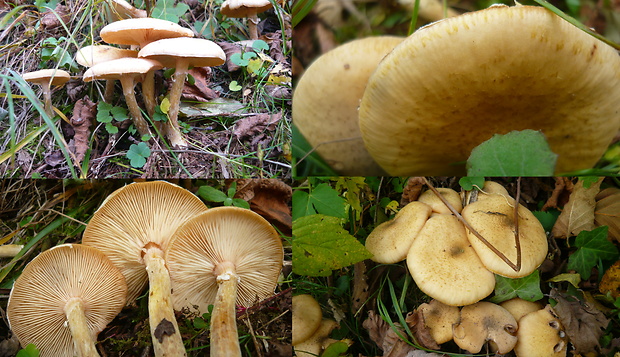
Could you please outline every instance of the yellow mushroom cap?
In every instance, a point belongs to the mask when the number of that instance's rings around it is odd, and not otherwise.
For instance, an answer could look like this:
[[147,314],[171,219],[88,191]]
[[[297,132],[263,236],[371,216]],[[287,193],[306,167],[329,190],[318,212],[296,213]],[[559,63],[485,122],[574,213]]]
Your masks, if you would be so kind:
[[435,299],[434,299],[429,303],[425,303],[419,306],[420,311],[421,310],[424,317],[424,322],[430,331],[431,335],[437,344],[442,344],[453,339],[453,325],[459,323],[460,314],[460,310],[455,306],[446,305]]
[[[448,208],[434,192],[430,190],[426,190],[428,191],[423,192],[418,199],[419,202],[425,203],[431,207],[434,213],[445,214],[452,214]],[[459,214],[462,210],[462,204],[460,196],[457,192],[449,188],[437,188],[437,190],[453,207]]]
[[322,320],[322,311],[319,304],[311,295],[305,294],[293,296],[292,301],[292,345],[294,346],[310,338],[318,329]]
[[29,82],[35,83],[41,85],[45,85],[48,83],[55,86],[65,84],[70,78],[70,74],[64,70],[56,69],[44,69],[40,70],[26,73],[22,75],[23,79]]
[[393,219],[382,223],[373,230],[366,239],[365,245],[367,250],[373,254],[372,260],[376,262],[388,264],[395,263],[404,260],[406,257],[411,245],[431,214],[431,207],[421,202],[414,201],[408,204],[399,211]]
[[495,289],[495,276],[482,263],[468,241],[465,229],[460,221],[454,215],[438,215],[428,219],[426,223],[413,242],[407,256],[407,263],[410,273],[417,285],[423,292],[447,305],[460,306],[474,303],[486,297]]
[[162,69],[162,65],[158,62],[154,60],[139,58],[126,57],[99,63],[92,66],[83,74],[83,80],[87,82],[97,79],[119,79],[127,76],[136,78],[152,70]]
[[517,323],[513,316],[505,309],[498,305],[488,302],[479,302],[475,304],[466,306],[462,308],[461,313],[460,323],[454,326],[453,333],[453,339],[458,346],[472,353],[479,353],[483,345],[488,341],[494,342],[498,352],[504,354],[512,350],[517,342]]
[[132,18],[110,23],[100,30],[100,36],[106,43],[128,45],[138,45],[142,47],[151,42],[165,38],[188,37],[194,37],[194,33],[190,29],[184,28],[174,22],[153,18]]
[[566,356],[567,352],[567,336],[561,323],[551,306],[547,305],[545,308],[528,314],[522,317],[519,321],[519,328],[517,334],[518,341],[515,347],[515,352],[516,356],[527,357],[557,357]]
[[77,51],[75,58],[80,65],[87,67],[91,67],[96,64],[107,61],[128,57],[137,57],[138,51],[123,49],[106,45],[92,45],[84,47]]
[[[519,237],[522,263],[520,271],[514,270],[470,231],[466,233],[472,246],[485,266],[494,273],[507,277],[514,278],[524,277],[532,273],[544,260],[547,254],[548,248],[546,233],[539,220],[525,207],[520,204],[518,209],[519,219]],[[484,238],[493,246],[507,257],[511,262],[516,264],[517,258],[517,250],[515,240],[514,199],[500,195],[489,195],[485,199],[466,205],[462,212],[463,218]]]
[[517,321],[522,317],[527,314],[542,309],[542,305],[538,302],[534,302],[522,299],[517,297],[500,303],[500,307],[501,306],[510,312]]
[[337,47],[316,59],[306,70],[297,84],[293,98],[293,122],[300,132],[321,157],[336,171],[342,174],[368,176],[383,175],[384,171],[376,164],[364,146],[358,123],[358,107],[368,79],[380,61],[398,44],[405,38],[384,36],[356,40]]
[[184,59],[191,66],[200,67],[221,65],[225,62],[226,56],[222,48],[214,42],[204,39],[182,37],[184,38],[174,38],[164,39],[152,42],[142,48],[138,55],[139,57],[152,59],[161,63],[166,67],[176,67],[177,59]]
[[378,164],[392,176],[417,175],[451,175],[464,173],[466,160],[472,149],[495,134],[505,134],[513,130],[533,129],[542,131],[558,158],[556,173],[591,168],[603,154],[620,128],[620,114],[617,108],[620,101],[620,58],[615,50],[542,7],[524,6],[494,6],[484,10],[468,13],[434,23],[415,32],[388,54],[370,78],[360,105],[359,124],[367,149]]
[[273,7],[269,0],[225,0],[222,4],[220,9],[221,13],[229,17],[233,17],[238,18],[248,17],[265,11]]

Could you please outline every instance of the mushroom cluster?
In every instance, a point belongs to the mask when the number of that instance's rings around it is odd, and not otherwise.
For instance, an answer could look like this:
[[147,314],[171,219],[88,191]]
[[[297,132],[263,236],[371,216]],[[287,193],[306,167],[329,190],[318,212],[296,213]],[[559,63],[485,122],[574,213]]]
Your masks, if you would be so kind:
[[[391,176],[423,175],[462,175],[465,171],[465,163],[472,149],[496,134],[505,134],[514,130],[530,129],[542,132],[558,158],[555,171],[559,173],[591,168],[601,157],[620,128],[617,104],[620,99],[620,58],[612,47],[593,37],[544,8],[518,5],[510,7],[499,5],[442,20],[421,28],[396,46],[378,62],[374,62],[372,50],[368,50],[369,64],[374,70],[362,84],[365,88],[360,101],[357,92],[348,90],[349,84],[339,84],[339,77],[329,77],[320,88],[331,87],[340,92],[338,99],[351,93],[351,100],[355,101],[359,128],[366,150],[378,165]],[[295,121],[306,115],[313,120],[313,113],[332,100],[333,94],[328,90],[315,90],[311,104],[294,109]],[[319,134],[311,134],[306,128],[307,135],[334,141],[333,136],[340,135],[340,139],[352,140],[356,135],[352,129],[338,134],[340,124],[330,123],[321,125]],[[305,82],[310,83],[317,74],[312,65],[299,81],[298,89],[302,90]],[[359,164],[352,156],[346,165],[354,167]],[[338,68],[346,77],[347,61]],[[297,91],[297,102],[307,100]],[[326,117],[342,120],[340,115],[330,115]],[[320,153],[321,146],[309,139]],[[323,56],[335,56],[329,52]]]
[[562,325],[552,308],[548,305],[543,309],[539,303],[516,298],[504,302],[499,305],[489,302],[478,302],[474,304],[465,306],[461,309],[455,306],[446,305],[436,300],[421,305],[417,308],[423,315],[424,323],[431,336],[439,345],[452,340],[461,348],[471,353],[479,353],[487,342],[490,350],[499,354],[505,354],[514,350],[516,356],[566,356],[567,346],[567,338]]
[[[395,263],[406,259],[410,273],[420,289],[428,295],[447,305],[460,306],[474,304],[492,293],[495,286],[495,274],[512,278],[523,277],[532,273],[545,259],[548,247],[545,231],[536,217],[526,208],[516,202],[501,185],[491,181],[487,181],[474,202],[462,205],[460,195],[452,189],[440,189],[435,193],[429,190],[423,193],[418,200],[408,204],[391,220],[383,223],[373,230],[366,240],[366,247],[373,255],[372,260],[382,263]],[[518,225],[518,237],[514,232]],[[515,218],[518,214],[518,224]]]
[[[198,317],[208,311],[208,305],[214,305],[211,324],[211,356],[241,356],[237,334],[235,305],[248,306],[273,295],[283,262],[283,250],[280,236],[266,220],[252,211],[235,207],[207,208],[201,200],[189,191],[168,182],[154,181],[130,184],[113,192],[102,204],[90,220],[83,235],[82,244],[59,246],[43,253],[29,264],[13,288],[8,310],[11,326],[23,347],[32,342],[41,350],[42,356],[98,356],[95,347],[96,336],[116,315],[124,305],[133,303],[149,282],[148,306],[154,356],[187,356],[173,309],[196,312]],[[99,272],[107,268],[111,273]]]

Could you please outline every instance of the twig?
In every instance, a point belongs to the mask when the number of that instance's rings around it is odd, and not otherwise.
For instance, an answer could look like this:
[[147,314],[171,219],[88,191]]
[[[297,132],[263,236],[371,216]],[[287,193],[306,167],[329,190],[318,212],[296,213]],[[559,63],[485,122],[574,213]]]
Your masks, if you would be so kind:
[[516,267],[515,271],[519,271],[521,268],[521,250],[519,232],[519,217],[518,213],[521,187],[521,177],[517,177],[517,189],[516,194],[514,211],[515,229],[515,245],[517,252],[517,260]]
[[501,259],[510,267],[515,271],[519,271],[520,268],[512,262],[500,251],[496,248],[488,241],[477,232],[455,209],[430,183],[424,176],[425,183],[433,192],[448,208],[464,225],[469,231],[473,234],[494,253]]

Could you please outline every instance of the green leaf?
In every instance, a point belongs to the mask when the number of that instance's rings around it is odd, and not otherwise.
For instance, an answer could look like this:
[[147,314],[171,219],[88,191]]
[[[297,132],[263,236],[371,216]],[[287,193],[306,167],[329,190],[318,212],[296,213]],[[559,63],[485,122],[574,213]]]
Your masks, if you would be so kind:
[[585,176],[578,178],[583,181],[583,187],[587,189],[591,187],[591,185],[598,182],[600,178],[601,177],[595,176]]
[[553,176],[558,155],[552,152],[543,134],[533,130],[524,130],[522,131],[513,131],[504,135],[495,135],[490,139],[482,143],[473,149],[467,162],[467,176]]
[[581,278],[579,274],[573,273],[564,273],[556,276],[548,280],[548,281],[553,282],[568,282],[576,288],[578,289],[579,287],[579,283],[581,282]]
[[19,351],[16,356],[19,357],[39,357],[40,353],[39,351],[34,344],[28,344],[25,348]]
[[543,294],[540,288],[540,280],[539,271],[537,270],[525,277],[512,279],[496,275],[495,295],[490,300],[491,302],[498,303],[517,297],[521,298],[528,301],[537,301],[543,298]]
[[229,90],[234,91],[232,92],[238,91],[242,89],[242,86],[239,85],[238,82],[233,80],[229,84]]
[[109,123],[105,123],[105,128],[108,133],[113,134],[117,133],[118,131],[118,127],[114,126],[112,123],[108,122]]
[[543,227],[545,231],[546,232],[550,232],[552,229],[560,213],[559,211],[532,211],[533,215],[539,220]]
[[607,239],[608,231],[608,226],[602,226],[590,231],[583,231],[578,234],[575,241],[575,246],[579,248],[573,254],[569,256],[567,269],[576,271],[584,280],[589,278],[591,274],[591,269],[598,264],[599,260],[613,260],[618,259],[618,250],[616,246]]
[[126,156],[130,161],[130,165],[135,168],[139,168],[143,167],[146,163],[146,158],[150,157],[150,149],[146,143],[142,142],[138,144],[132,144],[126,154]]
[[473,177],[467,176],[459,179],[459,184],[461,188],[467,191],[470,191],[474,189],[474,187],[482,188],[483,187],[485,182],[485,178],[483,177]]
[[127,109],[126,109],[122,107],[116,106],[112,108],[111,107],[110,113],[116,121],[123,121],[129,118]]
[[211,202],[223,202],[229,197],[223,192],[210,186],[201,186],[196,193],[199,197],[206,201]]
[[248,209],[250,209],[250,203],[242,199],[237,198],[233,198],[232,201],[232,205],[238,207]]
[[230,61],[235,64],[239,66],[247,66],[248,62],[248,60],[243,59],[241,53],[233,53],[230,57]]
[[340,341],[336,341],[338,342],[331,343],[324,351],[321,355],[321,357],[338,357],[343,355],[347,352],[349,347],[347,343]]
[[175,4],[175,0],[158,0],[152,12],[151,17],[170,21],[176,23],[178,23],[181,17],[189,10],[189,6],[183,2],[179,2]]
[[300,190],[295,191],[293,195],[293,210],[292,215],[294,220],[301,217],[318,213],[340,218],[346,218],[345,201],[338,193],[327,184],[323,183],[316,186],[310,193]]
[[261,40],[255,40],[252,45],[252,48],[257,51],[259,52],[261,51],[265,51],[265,52],[269,50],[269,46],[265,41]]
[[339,218],[319,214],[301,217],[293,222],[293,229],[294,235],[292,243],[293,263],[293,271],[297,274],[311,276],[329,276],[332,270],[342,268],[366,259],[372,256],[360,242],[341,227]]
[[193,321],[193,325],[195,329],[205,329],[209,328],[209,323],[202,318],[203,317],[197,316],[199,317],[195,317]]
[[97,106],[97,114],[96,119],[98,122],[105,123],[109,123],[112,121],[112,117],[110,113],[113,107],[111,104],[100,101]]

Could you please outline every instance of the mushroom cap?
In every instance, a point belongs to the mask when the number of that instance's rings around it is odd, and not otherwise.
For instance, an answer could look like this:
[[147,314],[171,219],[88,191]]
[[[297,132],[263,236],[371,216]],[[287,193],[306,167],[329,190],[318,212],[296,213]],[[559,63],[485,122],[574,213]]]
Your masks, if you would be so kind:
[[205,39],[191,38],[183,37],[185,38],[174,38],[164,39],[152,42],[141,49],[138,56],[142,58],[146,58],[156,60],[161,63],[166,67],[176,67],[177,59],[182,58],[189,62],[190,66],[200,67],[221,65],[225,62],[226,56],[222,48],[214,42]]
[[520,318],[529,313],[542,309],[542,305],[539,303],[526,300],[517,297],[500,303],[500,305],[511,313],[517,322],[519,322]]
[[294,346],[310,338],[319,327],[322,320],[322,311],[319,304],[311,295],[305,294],[297,295],[292,297],[292,324],[293,328],[292,335],[292,345]]
[[[434,213],[445,214],[453,214],[448,208],[441,200],[441,199],[430,190],[426,190],[428,191],[423,192],[418,199],[419,202],[423,202],[431,207]],[[437,190],[453,207],[459,214],[462,210],[462,204],[460,195],[455,191],[449,188],[437,188]]]
[[221,13],[229,17],[242,18],[251,16],[265,11],[273,7],[269,0],[227,0],[222,3],[220,10]]
[[64,70],[56,69],[44,69],[36,71],[25,73],[21,76],[24,80],[41,85],[49,83],[54,86],[61,85],[65,84],[70,78],[70,74]]
[[358,123],[358,107],[368,79],[379,63],[396,45],[402,42],[405,38],[384,36],[360,39],[341,45],[317,58],[306,70],[296,85],[292,106],[294,124],[309,143],[324,160],[336,171],[344,175],[356,175],[367,176],[384,175],[384,172],[369,154],[364,145]]
[[421,175],[452,175],[465,173],[465,162],[473,148],[494,135],[525,129],[542,130],[551,148],[558,156],[556,173],[591,168],[603,154],[620,127],[620,114],[616,108],[620,98],[620,58],[615,50],[542,7],[522,6],[493,6],[487,9],[464,14],[437,22],[416,31],[387,55],[370,78],[360,106],[359,124],[367,149],[379,165],[392,176]]
[[161,69],[162,65],[158,62],[154,60],[139,58],[126,57],[99,63],[92,66],[83,74],[83,81],[88,82],[96,79],[100,80],[117,79],[128,76],[137,77],[141,76],[151,70]]
[[405,259],[412,243],[430,216],[432,210],[430,206],[421,202],[413,201],[401,209],[392,220],[387,221],[380,224],[370,233],[365,242],[366,249],[373,254],[372,260],[379,263],[390,264],[398,262]]
[[516,356],[539,357],[547,356],[552,357],[566,356],[567,352],[567,336],[561,323],[558,317],[549,304],[543,309],[529,313],[522,317],[519,321],[519,328],[517,332],[518,341],[514,349]]
[[249,306],[263,299],[273,295],[283,262],[283,250],[280,236],[266,220],[253,211],[236,207],[216,207],[195,216],[189,220],[178,229],[166,253],[166,260],[170,271],[173,305],[177,311],[186,307],[203,313],[208,311],[208,306],[214,303],[218,287],[216,280],[218,265],[227,262],[234,264],[239,281],[236,301],[236,305]]
[[81,65],[87,67],[91,67],[94,65],[99,63],[126,57],[137,57],[138,51],[126,49],[123,49],[106,45],[89,45],[78,50],[75,56],[75,60]]
[[[520,271],[515,271],[509,266],[472,233],[467,230],[467,236],[472,246],[485,266],[491,271],[502,276],[513,278],[523,277],[529,275],[543,262],[546,257],[548,249],[547,237],[541,222],[525,207],[519,204],[519,237],[522,263]],[[492,245],[506,256],[511,262],[516,263],[517,259],[517,251],[515,243],[514,199],[500,195],[488,195],[483,199],[466,205],[462,212],[463,218],[483,237]]]
[[165,252],[176,229],[189,218],[207,209],[204,203],[197,197],[190,192],[176,185],[161,181],[132,183],[113,192],[102,204],[90,220],[83,235],[83,244],[90,245],[104,252],[121,271],[125,277],[128,285],[128,302],[135,300],[147,284],[148,277],[142,257],[145,246],[150,243],[157,244]]
[[194,37],[194,33],[190,29],[184,28],[174,22],[153,18],[133,18],[110,23],[101,29],[100,35],[105,43],[127,45],[138,45],[142,47],[151,42],[165,38],[188,37]]
[[495,289],[495,276],[482,263],[468,241],[465,229],[460,221],[454,215],[438,215],[428,219],[426,223],[413,242],[407,256],[407,263],[410,273],[417,285],[423,292],[447,305],[460,306],[474,303],[486,297]]
[[437,344],[442,344],[453,339],[452,326],[459,322],[460,310],[455,306],[446,305],[435,299],[434,299],[429,303],[422,304],[417,308],[421,310],[424,317],[424,322],[430,331],[430,334]]
[[320,324],[319,328],[315,332],[310,338],[294,346],[295,352],[295,356],[300,357],[310,357],[319,356],[323,350],[326,343],[330,340],[329,336],[332,331],[340,325],[336,321],[329,319],[323,319]]
[[97,334],[103,330],[109,322],[113,320],[125,304],[127,289],[124,277],[103,253],[94,248],[78,244],[63,244],[44,251],[27,264],[19,278],[15,282],[9,300],[7,310],[10,327],[24,347],[31,343],[37,346],[43,356],[74,356],[76,352],[70,330],[66,323],[67,317],[64,308],[70,299],[80,299],[83,303],[89,330],[96,340]]
[[498,305],[488,302],[479,302],[475,304],[466,306],[461,309],[461,314],[460,323],[453,328],[453,339],[458,346],[472,353],[479,353],[485,342],[492,341],[496,344],[498,353],[504,354],[512,350],[517,342],[517,323],[513,316],[505,309]]

